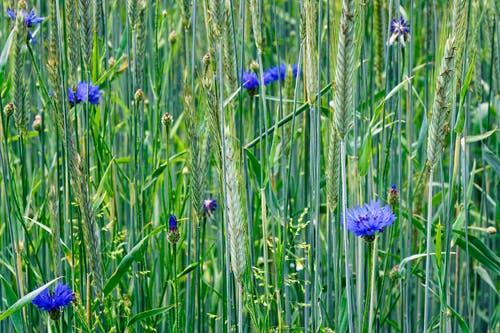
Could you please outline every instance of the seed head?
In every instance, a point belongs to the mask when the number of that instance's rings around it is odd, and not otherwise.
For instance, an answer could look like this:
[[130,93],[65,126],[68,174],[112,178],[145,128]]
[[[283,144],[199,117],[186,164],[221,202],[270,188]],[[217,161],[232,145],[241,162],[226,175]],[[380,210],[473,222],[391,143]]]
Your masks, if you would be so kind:
[[169,42],[173,45],[177,42],[177,34],[175,30],[171,31],[168,38]]
[[259,69],[259,65],[257,61],[253,60],[250,62],[250,66],[249,66],[252,71],[257,72]]
[[168,234],[167,237],[168,241],[172,244],[176,244],[179,240],[180,238],[180,234],[178,228],[177,220],[175,215],[170,215],[169,220]]
[[4,108],[4,114],[5,114],[7,118],[13,115],[16,110],[14,103],[10,102],[12,103],[8,103]]
[[139,88],[135,93],[134,97],[136,102],[137,103],[138,103],[144,100],[144,94],[143,90]]
[[395,265],[391,270],[389,274],[389,275],[392,280],[395,280],[401,276],[399,270],[399,265]]
[[208,67],[210,64],[211,58],[210,53],[206,53],[203,58],[202,61],[203,65],[206,67]]
[[388,199],[389,205],[390,203],[392,209],[394,210],[397,206],[399,202],[399,193],[395,185],[393,185],[392,184],[391,189],[389,192]]
[[162,121],[163,127],[164,125],[167,129],[173,122],[173,116],[167,112],[168,113],[163,114],[161,121]]
[[34,131],[40,132],[41,130],[42,118],[40,114],[37,114],[35,117],[34,122],[33,120],[32,127]]

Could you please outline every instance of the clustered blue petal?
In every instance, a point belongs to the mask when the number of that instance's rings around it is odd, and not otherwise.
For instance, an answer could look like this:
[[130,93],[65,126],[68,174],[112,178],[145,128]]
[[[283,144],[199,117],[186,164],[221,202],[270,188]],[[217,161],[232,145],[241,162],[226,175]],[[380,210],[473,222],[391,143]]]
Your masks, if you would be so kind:
[[[45,17],[40,17],[36,15],[34,10],[33,8],[30,12],[26,11],[28,10],[22,9],[21,14],[24,20],[25,25],[28,29],[32,27],[36,24],[39,24],[45,20]],[[7,10],[7,16],[12,20],[16,20],[17,13],[13,10],[9,8]],[[30,31],[28,30],[27,35],[28,33],[28,39],[36,43],[36,41]]]
[[[272,67],[268,69],[263,72],[264,85],[268,85],[274,82],[279,81],[284,81],[286,74],[287,66],[283,63],[278,66]],[[242,84],[242,87],[249,91],[251,93],[255,93],[260,84],[258,76],[252,72],[243,71],[241,80]],[[297,64],[293,64],[292,69],[293,76],[295,79],[300,72]]]
[[210,218],[213,216],[213,212],[216,210],[217,206],[217,200],[215,199],[206,199],[205,201],[204,199],[203,206],[204,214],[205,216]]
[[38,17],[35,13],[34,9],[32,9],[30,13],[25,15],[24,16],[25,23],[28,28],[30,28],[35,24],[39,24],[44,21],[45,17]]
[[278,66],[272,67],[263,72],[264,80],[264,84],[267,85],[271,83],[279,80],[283,81],[285,79],[286,71],[286,65],[282,63]]
[[405,46],[405,42],[409,40],[410,38],[410,28],[408,22],[405,21],[403,17],[399,17],[401,18],[393,19],[390,24],[390,29],[391,35],[389,41],[390,46],[396,42],[398,42],[403,46]]
[[99,86],[95,86],[90,83],[84,82],[80,82],[77,86],[74,92],[70,87],[68,90],[68,100],[71,105],[77,104],[81,102],[89,102],[90,104],[97,105],[99,104],[102,93],[99,89]]
[[7,13],[8,17],[12,20],[15,20],[16,18],[16,12],[9,8],[7,9]]
[[[346,219],[348,230],[352,232],[357,236],[364,237],[374,236],[375,232],[382,232],[384,228],[391,225],[396,220],[396,216],[392,212],[391,207],[388,205],[382,207],[379,199],[376,201],[372,200],[369,204],[365,204],[363,207],[357,206],[356,208],[347,210]],[[341,220],[343,225],[343,215]]]
[[248,90],[255,90],[257,89],[259,85],[259,81],[256,74],[255,73],[243,71],[242,76],[242,87]]
[[299,72],[299,68],[298,64],[294,64],[292,67],[293,78],[294,77],[295,79],[298,75],[299,74],[303,71],[300,70]]
[[177,219],[176,216],[171,214],[169,218],[169,231],[174,231],[178,229]]
[[53,313],[59,313],[63,307],[69,306],[71,302],[75,300],[75,297],[70,287],[59,282],[54,289],[53,293],[49,291],[48,287],[35,297],[32,302],[35,305],[40,309],[47,311],[53,315]]

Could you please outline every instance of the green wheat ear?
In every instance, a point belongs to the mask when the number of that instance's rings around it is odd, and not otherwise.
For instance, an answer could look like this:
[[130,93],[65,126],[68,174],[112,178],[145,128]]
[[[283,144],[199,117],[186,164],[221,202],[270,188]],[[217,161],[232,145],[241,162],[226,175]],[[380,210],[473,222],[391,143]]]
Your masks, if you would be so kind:
[[433,104],[428,136],[427,153],[427,160],[428,168],[432,169],[440,157],[445,147],[445,140],[450,128],[449,119],[451,108],[450,102],[451,98],[451,93],[454,82],[454,73],[455,69],[454,64],[455,49],[454,44],[454,36],[447,39],[439,73],[436,82],[436,93]]
[[317,24],[316,5],[311,1],[306,1],[304,4],[303,15],[305,19],[305,34],[303,35],[304,51],[304,72],[308,103],[312,105],[315,101],[318,85],[317,52],[318,52],[316,43],[317,39],[316,32]]
[[21,11],[26,9],[23,9],[20,4],[17,10],[17,14],[14,26],[14,35],[12,59],[13,59],[13,71],[12,75],[13,79],[13,92],[15,108],[13,116],[16,127],[21,134],[25,136],[28,126],[29,119],[28,112],[29,105],[27,95],[25,78],[23,48],[26,43],[28,31],[24,22],[24,16]]
[[247,262],[245,248],[245,220],[239,185],[240,176],[238,170],[234,146],[234,141],[231,137],[227,129],[224,134],[226,143],[223,157],[226,168],[226,184],[225,188],[227,191],[227,211],[229,244],[231,260],[231,268],[237,280],[241,281],[241,277],[246,268]]
[[339,36],[337,50],[335,81],[336,88],[332,105],[334,109],[333,124],[338,137],[345,138],[350,125],[353,112],[353,86],[355,45],[354,38],[354,1],[350,0],[344,0],[342,13],[340,23]]
[[329,134],[328,150],[326,170],[326,176],[327,202],[327,206],[332,213],[336,208],[338,204],[340,165],[340,144],[339,139],[332,122],[330,120],[329,125],[330,136]]

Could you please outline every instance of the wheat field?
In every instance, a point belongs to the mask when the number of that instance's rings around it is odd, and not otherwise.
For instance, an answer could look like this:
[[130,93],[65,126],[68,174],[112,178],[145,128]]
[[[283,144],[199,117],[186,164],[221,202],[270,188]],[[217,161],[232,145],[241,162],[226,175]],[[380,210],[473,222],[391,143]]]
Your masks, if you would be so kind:
[[0,13],[0,332],[323,332],[327,333],[360,332],[500,332],[500,115],[500,0],[1,0]]

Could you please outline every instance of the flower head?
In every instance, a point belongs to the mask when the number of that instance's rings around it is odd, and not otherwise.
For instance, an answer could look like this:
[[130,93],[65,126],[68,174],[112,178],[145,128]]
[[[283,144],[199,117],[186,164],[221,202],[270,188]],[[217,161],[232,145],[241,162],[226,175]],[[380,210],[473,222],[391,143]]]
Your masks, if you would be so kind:
[[393,19],[390,24],[390,29],[391,35],[389,41],[389,45],[393,45],[395,42],[399,42],[404,48],[406,41],[410,40],[410,28],[408,22],[405,21],[403,17],[398,18],[400,19]]
[[203,203],[203,208],[205,217],[211,218],[213,217],[213,213],[216,209],[217,207],[217,203],[216,199],[205,199]]
[[249,91],[249,93],[254,94],[259,86],[259,81],[256,74],[252,72],[249,72],[243,71],[242,76],[242,87]]
[[74,92],[70,87],[68,90],[68,100],[71,105],[77,104],[81,102],[88,102],[94,105],[98,105],[101,97],[103,93],[99,90],[99,86],[95,86],[91,83],[83,82],[79,82]]
[[298,64],[294,64],[292,67],[292,69],[293,77],[296,78],[300,73],[301,75],[302,70],[299,71],[299,67]]
[[175,244],[179,241],[180,237],[180,234],[178,228],[177,220],[176,216],[171,214],[169,218],[169,222],[168,233],[167,238],[170,243]]
[[[393,214],[389,205],[382,207],[379,200],[375,201],[371,200],[370,204],[366,204],[362,207],[359,206],[353,209],[348,209],[346,213],[347,228],[357,236],[363,237],[367,240],[373,240],[376,232],[382,232],[384,228],[391,225],[396,220],[396,216]],[[342,222],[343,224],[343,217]]]
[[399,193],[397,189],[396,185],[392,185],[390,191],[389,190],[388,201],[389,203],[393,209],[396,207],[399,201]]
[[285,79],[286,71],[286,65],[282,63],[278,66],[272,67],[266,70],[263,75],[264,77],[264,84],[267,85],[271,83],[279,80],[283,81]]
[[16,109],[15,105],[11,102],[4,107],[4,113],[6,117],[10,117],[16,110]]
[[[25,9],[21,9],[20,15],[24,21],[25,26],[29,29],[30,28],[34,26],[35,24],[39,24],[45,20],[45,17],[40,17],[36,15],[34,9],[33,9],[29,12]],[[17,16],[17,13],[13,10],[9,8],[7,10],[7,15],[10,19],[15,21]],[[28,30],[28,39],[34,41],[32,42],[36,43],[36,41],[30,31]]]
[[164,127],[165,126],[167,129],[173,122],[173,116],[169,113],[167,112],[162,115],[161,121]]
[[50,317],[54,320],[58,320],[62,311],[62,308],[70,305],[73,300],[74,302],[75,297],[72,291],[68,285],[65,285],[60,282],[58,282],[53,292],[49,291],[49,287],[45,289],[33,299],[32,303],[40,309],[44,310],[48,312]]

